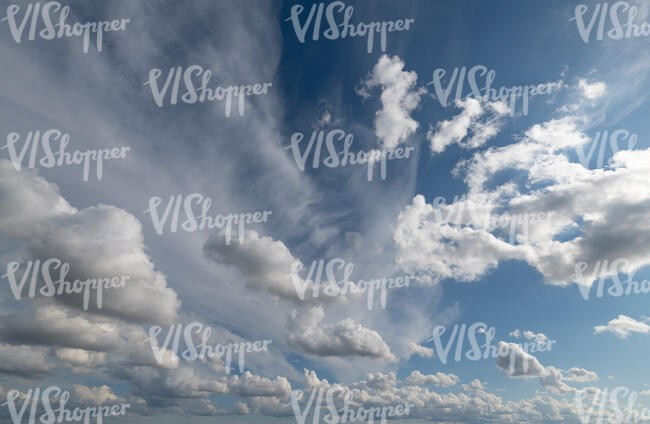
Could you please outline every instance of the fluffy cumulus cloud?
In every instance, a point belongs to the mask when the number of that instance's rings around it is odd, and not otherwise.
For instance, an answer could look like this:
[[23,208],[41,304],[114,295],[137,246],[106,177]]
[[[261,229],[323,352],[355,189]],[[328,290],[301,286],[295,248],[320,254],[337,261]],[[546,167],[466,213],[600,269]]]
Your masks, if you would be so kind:
[[397,361],[397,357],[391,353],[390,349],[378,332],[365,327],[349,318],[340,321],[334,324],[328,324],[323,322],[325,315],[323,307],[314,307],[303,312],[294,311],[290,319],[288,341],[289,345],[307,354],[326,357],[343,356],[355,356],[374,359],[384,362],[392,362]]
[[[650,186],[643,181],[650,168],[650,150],[615,152],[609,168],[591,170],[569,160],[568,151],[591,140],[580,130],[577,118],[569,116],[532,126],[518,142],[502,147],[493,147],[457,165],[456,174],[463,177],[468,187],[467,194],[451,203],[434,201],[428,204],[422,195],[417,195],[398,217],[394,238],[398,246],[397,263],[407,271],[424,273],[429,279],[450,278],[466,281],[476,280],[503,260],[514,259],[525,261],[538,270],[548,283],[564,285],[574,282],[588,289],[596,279],[622,272],[630,272],[650,263],[650,251],[644,248],[650,241],[650,208]],[[494,177],[505,171],[525,177],[494,186]],[[569,231],[577,233],[574,237],[559,240],[558,236]],[[600,266],[617,260],[619,268]]]
[[621,314],[616,318],[611,320],[605,325],[600,325],[593,327],[596,334],[607,332],[613,333],[620,338],[626,339],[631,333],[650,334],[650,326],[646,323]]
[[413,342],[408,344],[408,352],[409,356],[414,354],[426,358],[431,358],[434,356],[434,352],[433,348],[429,348]]
[[287,379],[283,377],[278,377],[274,380],[254,375],[250,371],[246,371],[240,376],[233,376],[228,383],[230,392],[239,396],[248,397],[272,397],[285,398],[289,396],[291,392],[291,386]]
[[468,149],[476,148],[484,144],[497,134],[503,123],[503,119],[509,112],[508,106],[503,102],[486,102],[482,104],[479,100],[472,98],[456,101],[456,107],[462,109],[461,113],[449,120],[439,122],[436,126],[429,129],[427,135],[432,153],[442,153],[450,144],[458,144],[461,148]]
[[573,367],[566,371],[564,374],[565,375],[564,380],[568,382],[590,382],[598,380],[598,376],[595,372],[587,370],[583,368]]
[[418,124],[410,115],[420,102],[420,97],[423,91],[416,87],[417,75],[414,71],[404,71],[404,63],[398,56],[392,57],[382,55],[364,84],[365,88],[370,89],[378,86],[382,89],[381,98],[382,108],[376,113],[375,126],[375,132],[381,146],[385,150],[392,150],[407,139],[418,128]]
[[[299,301],[298,293],[291,278],[294,263],[300,263],[291,253],[283,242],[274,240],[270,237],[260,236],[256,231],[247,231],[243,242],[237,238],[233,238],[229,245],[225,244],[222,237],[214,236],[204,245],[204,255],[211,260],[221,264],[226,264],[239,270],[249,288],[262,291],[288,300]],[[299,283],[305,283],[301,279]]]
[[574,390],[564,382],[565,376],[562,371],[552,366],[544,366],[539,362],[537,358],[525,351],[522,347],[517,344],[504,342],[499,342],[498,347],[497,366],[508,376],[512,378],[522,378],[524,379],[538,377],[542,386],[554,393],[563,394]]
[[603,96],[607,90],[607,85],[603,82],[597,81],[591,82],[591,83],[584,79],[580,79],[578,83],[579,88],[586,99],[591,100],[596,99]]
[[[107,289],[102,292],[103,302],[101,309],[97,308],[96,297],[90,296],[90,307],[94,312],[129,321],[168,323],[177,317],[180,302],[175,292],[168,287],[164,275],[154,269],[154,265],[145,252],[141,224],[134,216],[119,208],[103,205],[77,210],[59,195],[57,186],[48,182],[31,170],[16,171],[10,161],[0,159],[0,232],[21,246],[20,256],[23,264],[28,261],[44,260],[55,258],[70,265],[66,280],[127,276],[125,287]],[[78,310],[83,309],[83,294],[72,294],[49,298],[59,303]],[[22,273],[23,268],[15,273],[19,281]]]
[[[545,423],[550,419],[575,423],[579,422],[578,412],[572,402],[547,396],[537,396],[517,401],[505,401],[497,395],[488,391],[483,383],[476,379],[469,383],[458,385],[456,376],[439,373],[435,375],[425,375],[415,370],[405,381],[395,381],[392,375],[383,374],[372,376],[361,382],[347,384],[331,383],[325,379],[319,379],[314,371],[305,370],[306,384],[303,389],[295,393],[295,399],[301,412],[310,413],[309,399],[321,390],[325,393],[331,393],[331,398],[337,408],[342,408],[347,397],[349,404],[368,409],[372,406],[392,406],[410,404],[407,419],[424,419],[436,422],[518,422]],[[436,383],[432,380],[454,382],[454,392],[446,392],[439,389],[433,390],[418,384],[412,384],[416,379],[418,383],[423,380],[424,385]],[[291,415],[291,406],[278,400],[273,411],[280,415],[284,411],[287,415]],[[549,370],[545,375],[547,379],[551,379],[553,368],[549,366]],[[434,379],[439,374],[443,376]]]
[[438,220],[433,206],[426,203],[424,196],[418,195],[413,198],[412,204],[406,207],[399,215],[394,237],[399,250],[395,261],[408,273],[421,274],[424,279],[454,278],[460,280],[473,280],[497,265],[499,261],[508,258],[525,258],[520,248],[500,239],[484,229],[467,226],[460,228],[453,224]]
[[447,374],[440,372],[433,374],[428,375],[424,375],[417,370],[415,370],[407,377],[406,382],[407,384],[412,385],[424,386],[427,385],[432,384],[436,386],[446,387],[453,386],[459,383],[459,379],[456,375],[452,374]]

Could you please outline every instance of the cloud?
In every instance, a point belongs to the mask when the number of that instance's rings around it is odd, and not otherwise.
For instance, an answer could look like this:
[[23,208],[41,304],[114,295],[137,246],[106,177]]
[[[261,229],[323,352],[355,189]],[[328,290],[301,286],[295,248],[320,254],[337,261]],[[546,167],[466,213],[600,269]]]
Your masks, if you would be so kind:
[[[427,203],[422,195],[415,196],[412,204],[405,207],[398,217],[394,236],[398,249],[395,262],[406,271],[421,274],[433,281],[443,278],[452,278],[462,281],[473,281],[484,275],[503,261],[512,259],[525,261],[541,273],[547,283],[561,285],[577,283],[588,288],[598,278],[635,270],[650,263],[650,251],[645,248],[650,242],[650,186],[642,182],[650,169],[650,150],[619,151],[613,156],[610,168],[591,170],[569,160],[566,151],[587,142],[588,138],[579,128],[578,120],[572,116],[532,125],[518,142],[504,147],[493,147],[456,166],[455,173],[463,176],[468,188],[467,195],[449,204]],[[485,224],[486,220],[497,220],[516,216],[507,230]],[[517,177],[494,186],[489,186],[497,175],[504,175],[505,170]],[[625,265],[616,270],[611,267],[597,267],[606,260],[609,264],[622,258]],[[456,212],[463,218],[454,222],[440,218]],[[561,241],[557,238],[569,230],[577,235]],[[587,264],[579,276],[577,271],[581,262]],[[531,218],[542,214],[544,219]]]
[[15,346],[0,344],[0,373],[20,376],[26,378],[40,378],[54,373],[55,367],[45,351],[27,346]]
[[[366,88],[372,88],[379,85],[382,90],[381,98],[382,108],[376,113],[375,126],[375,132],[383,150],[392,150],[407,139],[418,127],[418,123],[410,117],[410,113],[417,107],[420,101],[420,97],[424,90],[416,88],[417,74],[413,71],[409,72],[403,71],[404,63],[398,56],[391,57],[382,55],[364,84]],[[361,92],[367,94],[366,90]]]
[[107,403],[116,403],[119,399],[108,386],[104,385],[99,387],[89,387],[81,385],[74,385],[72,393],[71,393],[80,404],[91,406],[98,406]]
[[426,358],[431,358],[434,356],[434,352],[433,348],[429,348],[412,342],[408,344],[408,352],[409,356],[416,354],[419,356]]
[[367,328],[355,322],[351,319],[344,319],[335,324],[326,324],[322,323],[325,315],[322,307],[314,307],[303,313],[293,312],[289,326],[290,333],[287,341],[289,345],[307,354],[329,357],[334,356],[356,356],[375,359],[384,362],[397,362],[397,357],[391,353],[390,349],[378,332]]
[[[141,225],[134,216],[119,208],[103,205],[77,210],[71,207],[66,200],[59,195],[57,186],[48,182],[31,170],[16,171],[8,160],[0,159],[0,233],[4,233],[22,246],[21,257],[25,260],[56,258],[70,265],[67,280],[120,276],[124,275],[129,277],[125,287],[103,290],[103,304],[100,310],[92,299],[92,312],[131,321],[166,323],[176,319],[180,303],[175,292],[167,286],[164,275],[154,270],[153,264],[145,252]],[[51,300],[81,310],[83,304],[82,295],[54,296]]]
[[[265,292],[283,299],[299,303],[301,300],[292,277],[295,263],[302,265],[291,253],[282,241],[275,241],[271,237],[261,236],[253,230],[247,230],[243,242],[240,242],[238,238],[232,238],[230,245],[225,244],[222,237],[212,236],[205,244],[203,248],[204,255],[209,259],[215,262],[236,268],[243,276],[248,288]],[[305,288],[305,301],[311,301],[314,285],[311,280],[305,281],[295,273],[293,277],[298,279],[298,285]],[[318,301],[332,299],[324,295]]]
[[598,81],[591,83],[584,79],[580,79],[578,86],[581,91],[583,95],[586,99],[591,100],[596,99],[603,96],[607,91],[607,85],[603,82],[598,82]]
[[399,249],[396,258],[396,262],[406,273],[419,273],[436,281],[441,278],[452,278],[464,281],[474,280],[496,266],[500,260],[511,258],[524,258],[524,253],[520,247],[512,245],[499,239],[484,229],[468,227],[459,228],[446,222],[440,222],[436,217],[433,206],[427,203],[422,195],[416,195],[413,200],[398,216],[394,239]]
[[421,374],[418,370],[414,370],[406,379],[406,383],[410,385],[414,385],[423,386],[431,384],[438,386],[445,387],[453,386],[459,383],[460,379],[456,375],[452,374],[448,374],[437,372],[436,374],[426,375]]
[[524,351],[519,344],[503,342],[498,342],[497,366],[508,376],[512,378],[529,378],[538,377],[542,386],[558,394],[569,392],[573,389],[563,382],[564,377],[561,371],[551,366],[544,367],[534,356]]
[[53,305],[48,305],[24,312],[6,315],[0,318],[0,337],[5,341],[15,344],[51,345],[98,351],[110,351],[116,349],[120,342],[119,326],[115,323],[104,320],[104,322],[92,321],[69,310]]
[[594,372],[581,368],[574,367],[564,372],[564,376],[565,374],[564,380],[568,382],[589,382],[598,380],[598,375]]
[[503,123],[503,117],[510,112],[505,102],[488,102],[482,105],[479,100],[472,98],[456,101],[456,107],[462,109],[461,113],[452,118],[438,123],[435,128],[430,128],[427,135],[432,153],[441,153],[450,145],[455,143],[464,149],[471,149],[476,148],[484,144],[498,133]]
[[650,325],[621,314],[616,318],[610,321],[605,325],[594,326],[595,334],[599,334],[605,332],[611,332],[620,338],[624,339],[628,337],[631,333],[650,334]]
[[269,379],[254,375],[250,371],[246,371],[240,376],[233,376],[228,383],[229,388],[231,393],[239,396],[248,397],[272,397],[287,398],[291,392],[291,385],[285,377],[278,377],[274,380]]

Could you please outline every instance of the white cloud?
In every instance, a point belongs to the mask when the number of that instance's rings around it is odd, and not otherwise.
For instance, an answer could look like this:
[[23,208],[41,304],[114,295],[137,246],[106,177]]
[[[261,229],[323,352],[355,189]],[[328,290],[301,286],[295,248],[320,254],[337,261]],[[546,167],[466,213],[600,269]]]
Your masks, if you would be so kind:
[[[125,287],[103,290],[103,308],[97,309],[92,295],[90,304],[94,312],[131,321],[168,323],[176,318],[180,304],[175,292],[168,287],[164,275],[154,270],[154,265],[145,252],[141,224],[134,216],[119,208],[103,205],[77,210],[71,207],[65,199],[58,194],[58,187],[48,182],[31,170],[16,171],[8,160],[0,159],[0,231],[22,245],[24,260],[56,258],[71,265],[67,280],[122,276],[129,276]],[[65,296],[53,296],[52,300],[80,310],[83,304],[82,294]]]
[[408,355],[410,356],[416,354],[421,357],[427,358],[431,358],[434,356],[434,352],[433,348],[429,348],[413,342],[408,344]]
[[455,143],[465,149],[477,148],[496,135],[503,124],[502,118],[510,111],[504,102],[488,102],[483,104],[478,100],[471,97],[464,100],[455,102],[457,107],[462,109],[461,113],[452,118],[438,123],[435,128],[430,128],[427,135],[432,153],[441,153],[450,145]]
[[598,376],[595,372],[589,371],[583,368],[574,367],[564,372],[564,380],[570,382],[589,382],[598,380]]
[[[386,55],[382,55],[365,82],[365,87],[370,88],[381,85],[382,91],[381,97],[382,107],[376,114],[375,125],[375,131],[383,150],[392,150],[407,139],[418,127],[418,123],[410,117],[410,113],[418,106],[423,89],[416,89],[417,75],[414,71],[409,72],[403,71],[404,63],[399,57],[395,56],[391,58]],[[360,92],[367,94],[367,90]]]
[[314,307],[303,313],[293,311],[289,326],[290,333],[287,340],[289,345],[308,354],[320,356],[357,356],[375,359],[384,362],[394,362],[398,359],[391,353],[390,349],[378,332],[367,328],[355,322],[351,319],[344,319],[335,324],[326,324],[322,322],[325,315],[322,307]]
[[231,393],[239,396],[248,397],[256,396],[257,397],[274,397],[285,398],[289,396],[291,392],[291,385],[285,377],[278,377],[272,380],[259,376],[253,375],[250,371],[246,371],[240,376],[232,376],[228,383],[229,388]]
[[605,325],[594,326],[595,334],[606,332],[611,332],[620,338],[626,339],[631,333],[650,334],[650,325],[621,314],[616,318],[610,321]]
[[425,375],[421,374],[418,370],[415,370],[407,377],[406,382],[407,384],[412,385],[424,386],[425,385],[433,384],[437,386],[446,387],[453,386],[459,383],[460,379],[456,375],[452,374],[447,374],[440,372],[435,373],[437,374]]
[[590,83],[584,79],[580,79],[578,86],[582,92],[583,95],[586,99],[591,100],[596,99],[604,95],[607,91],[607,85],[603,82],[598,81]]
[[[395,260],[406,272],[425,274],[432,281],[444,278],[472,281],[487,273],[502,261],[512,259],[525,261],[539,271],[548,283],[566,285],[573,282],[589,286],[598,278],[610,276],[618,272],[630,272],[650,263],[650,252],[646,247],[650,242],[650,210],[646,206],[650,199],[650,186],[644,182],[650,167],[650,150],[618,151],[611,160],[611,168],[591,170],[569,160],[565,151],[587,142],[588,138],[579,128],[578,121],[571,116],[532,126],[517,143],[502,147],[494,147],[457,166],[456,173],[464,176],[469,190],[467,196],[450,204],[428,204],[420,194],[399,215],[394,235],[399,250]],[[506,231],[481,225],[485,217],[498,219],[507,216],[529,216],[527,224],[517,221]],[[476,220],[467,220],[466,215],[457,223],[445,221],[440,216],[474,205],[470,212],[479,215]],[[486,190],[496,175],[508,169],[525,175]],[[606,260],[610,262],[625,257],[625,266],[614,271],[609,267],[594,272],[596,265]],[[580,234],[560,242],[556,237],[569,230]],[[580,279],[575,268],[582,262],[588,264]],[[544,213],[544,220],[530,218]],[[628,225],[632,216],[635,224],[632,228]],[[515,236],[506,238],[509,232]]]

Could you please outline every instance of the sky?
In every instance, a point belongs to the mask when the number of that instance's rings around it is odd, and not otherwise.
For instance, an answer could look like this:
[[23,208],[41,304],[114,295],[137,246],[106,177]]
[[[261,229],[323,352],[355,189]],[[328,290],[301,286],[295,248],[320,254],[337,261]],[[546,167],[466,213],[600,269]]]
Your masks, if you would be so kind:
[[[335,411],[391,410],[390,421],[409,423],[529,423],[650,422],[650,314],[647,308],[650,291],[650,105],[650,3],[640,0],[612,2],[580,1],[290,1],[244,0],[36,2],[3,0],[0,15],[0,414],[0,423],[37,422],[48,406],[37,402],[30,418],[30,393],[54,388],[51,403],[73,410],[128,404],[125,414],[103,417],[105,423],[317,423],[337,424]],[[222,355],[187,356],[188,339],[199,346],[203,330],[205,346],[222,348]],[[246,352],[226,359],[224,347],[248,344]],[[124,283],[99,290],[89,282],[101,278]],[[86,283],[87,300],[72,282]],[[179,346],[174,347],[174,330],[181,328]]]

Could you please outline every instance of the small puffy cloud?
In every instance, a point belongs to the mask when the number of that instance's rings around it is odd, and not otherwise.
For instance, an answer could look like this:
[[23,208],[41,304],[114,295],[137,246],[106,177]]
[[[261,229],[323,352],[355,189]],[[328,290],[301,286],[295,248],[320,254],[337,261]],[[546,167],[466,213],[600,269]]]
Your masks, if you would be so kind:
[[427,358],[431,358],[434,356],[434,352],[433,348],[429,348],[413,342],[408,344],[408,352],[409,356],[415,354],[421,357]]
[[437,374],[425,375],[421,374],[418,370],[414,370],[406,379],[406,383],[410,385],[414,385],[423,386],[431,384],[438,386],[445,387],[453,386],[459,383],[460,379],[456,375],[452,374],[447,374],[440,372],[435,373]]
[[605,325],[594,326],[595,334],[599,334],[605,332],[611,332],[620,338],[626,339],[631,333],[650,334],[650,325],[636,320],[630,317],[621,314],[616,318],[610,321]]
[[120,399],[115,395],[109,387],[105,385],[98,387],[89,387],[81,385],[74,385],[71,395],[73,396],[78,403],[82,405],[95,406],[103,405],[105,403],[114,403]]
[[497,134],[503,123],[503,117],[510,111],[504,102],[488,102],[482,105],[479,100],[472,98],[467,98],[456,102],[456,107],[462,109],[461,113],[451,119],[438,123],[435,128],[430,128],[427,135],[432,153],[441,153],[450,145],[454,143],[465,149],[472,149],[482,145]]
[[285,398],[289,396],[291,392],[291,385],[285,377],[278,377],[272,380],[259,376],[253,375],[250,371],[246,371],[240,376],[235,375],[229,380],[228,385],[231,393],[243,397],[274,397]]
[[598,81],[590,83],[585,79],[580,79],[578,85],[579,88],[586,99],[591,100],[596,99],[604,95],[607,91],[607,85],[603,82],[598,82]]
[[382,108],[376,113],[375,126],[375,132],[383,149],[392,150],[407,139],[409,135],[416,131],[418,124],[409,114],[419,105],[421,95],[424,91],[416,88],[417,75],[414,71],[408,72],[403,70],[405,64],[398,56],[390,57],[383,54],[364,83],[364,88],[358,93],[366,97],[369,89],[379,85],[382,90],[381,98]]
[[574,367],[564,372],[564,380],[570,382],[589,382],[598,380],[598,375],[594,372],[581,368]]
[[563,382],[564,376],[561,371],[551,366],[544,367],[534,356],[524,351],[518,344],[512,343],[501,342],[498,345],[497,367],[501,369],[506,375],[512,378],[538,378],[542,386],[556,393],[567,393],[572,388]]
[[355,322],[351,319],[344,319],[335,324],[326,324],[322,322],[325,316],[323,307],[314,307],[302,314],[294,310],[290,319],[288,341],[289,345],[305,353],[324,357],[341,356],[355,356],[371,358],[384,362],[397,362],[397,357],[391,353],[390,349],[377,331],[369,329]]
[[[275,241],[271,237],[261,236],[253,230],[247,230],[243,242],[240,242],[238,238],[233,238],[227,246],[219,236],[212,236],[204,245],[203,252],[206,257],[214,262],[236,268],[243,276],[249,289],[263,291],[283,299],[298,303],[302,300],[298,292],[304,288],[304,301],[313,301],[313,293],[314,283],[310,280],[304,280],[295,272],[298,265],[302,270],[302,265],[291,253],[285,244],[281,241]],[[336,301],[335,297],[321,296],[318,301]]]

